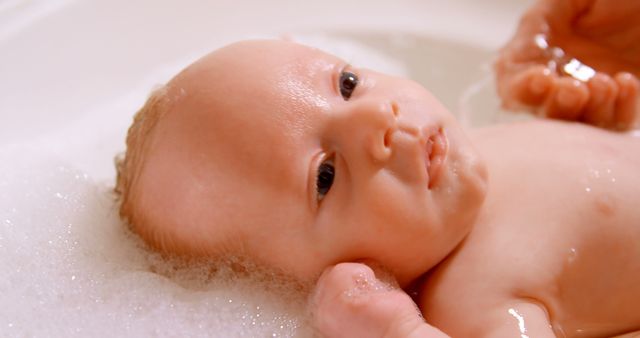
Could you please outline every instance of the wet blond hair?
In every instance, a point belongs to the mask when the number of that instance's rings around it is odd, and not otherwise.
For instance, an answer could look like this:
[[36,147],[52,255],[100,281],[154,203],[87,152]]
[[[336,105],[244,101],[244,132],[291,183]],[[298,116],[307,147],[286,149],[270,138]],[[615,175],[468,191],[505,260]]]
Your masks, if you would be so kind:
[[153,91],[142,108],[134,115],[133,122],[128,130],[126,138],[126,152],[115,157],[115,166],[117,174],[114,190],[117,202],[119,202],[119,215],[129,229],[140,236],[151,247],[164,253],[183,255],[210,256],[222,256],[227,254],[229,242],[221,241],[214,249],[210,247],[193,246],[182,240],[177,239],[172,232],[170,227],[154,224],[150,211],[141,206],[141,196],[144,192],[137,183],[144,170],[147,155],[154,136],[154,130],[159,121],[171,110],[171,106],[177,102],[182,94],[169,95],[169,84]]
[[189,247],[188,243],[176,240],[166,228],[153,223],[149,215],[140,205],[140,195],[144,193],[136,184],[144,169],[146,157],[153,139],[156,125],[171,109],[172,104],[176,103],[180,96],[169,95],[169,85],[165,85],[153,91],[141,109],[137,111],[128,130],[126,138],[126,151],[115,158],[115,166],[117,174],[115,186],[113,190],[119,205],[119,215],[129,229],[140,236],[151,247],[165,254],[184,256],[194,256],[214,257],[220,261],[243,261],[256,263],[244,256],[242,248],[235,250],[229,249],[230,241],[221,241],[215,248]]
[[133,122],[128,130],[126,138],[126,152],[115,157],[115,165],[117,176],[114,191],[119,204],[119,214],[121,219],[125,221],[131,229],[143,237],[147,243],[161,250],[165,250],[164,240],[160,239],[158,234],[152,227],[144,225],[144,217],[134,206],[136,198],[136,192],[135,185],[144,165],[146,155],[154,128],[162,117],[168,110],[169,103],[166,85],[153,91],[142,108],[134,115]]

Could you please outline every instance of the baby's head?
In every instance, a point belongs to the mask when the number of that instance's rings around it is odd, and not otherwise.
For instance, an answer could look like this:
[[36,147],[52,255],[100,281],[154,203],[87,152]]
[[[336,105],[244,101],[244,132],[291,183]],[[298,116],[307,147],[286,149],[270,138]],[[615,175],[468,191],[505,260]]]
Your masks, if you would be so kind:
[[118,163],[118,181],[116,189],[122,196],[121,214],[144,239],[161,250],[192,255],[214,256],[231,254],[247,257],[305,280],[312,280],[327,266],[345,261],[374,260],[391,270],[402,285],[416,278],[448,254],[468,232],[484,198],[486,182],[486,170],[451,114],[421,86],[411,81],[353,67],[338,58],[315,49],[284,41],[249,41],[234,44],[213,52],[183,70],[164,87],[156,91],[138,114],[128,134],[126,157]]

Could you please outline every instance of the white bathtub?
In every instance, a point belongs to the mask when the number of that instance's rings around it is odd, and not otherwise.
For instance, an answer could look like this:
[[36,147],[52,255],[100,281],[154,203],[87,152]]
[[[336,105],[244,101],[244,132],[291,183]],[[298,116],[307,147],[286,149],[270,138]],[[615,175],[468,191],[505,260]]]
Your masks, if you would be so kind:
[[[114,1],[0,0],[0,199],[0,269],[6,277],[0,283],[0,336],[271,336],[308,334],[299,318],[302,307],[258,293],[246,293],[244,289],[222,283],[198,288],[177,278],[157,277],[149,268],[155,258],[141,252],[135,238],[130,238],[118,222],[108,190],[114,179],[113,156],[124,149],[124,136],[133,114],[153,86],[163,82],[190,61],[223,44],[245,38],[287,35],[341,51],[356,64],[370,62],[362,50],[371,49],[385,61],[373,61],[373,66],[389,62],[433,91],[452,111],[473,113],[474,105],[494,105],[488,68],[494,51],[512,34],[519,15],[530,1],[500,0],[303,1],[285,0],[259,1],[149,1]],[[349,49],[349,41],[355,41],[358,47]]]

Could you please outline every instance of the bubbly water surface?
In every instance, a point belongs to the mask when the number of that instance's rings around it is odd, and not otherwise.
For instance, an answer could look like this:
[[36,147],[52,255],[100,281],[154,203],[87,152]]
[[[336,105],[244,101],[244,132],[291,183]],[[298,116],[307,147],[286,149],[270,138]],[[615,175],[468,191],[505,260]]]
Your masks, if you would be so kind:
[[[238,276],[227,264],[211,265],[180,262],[176,259],[166,259],[150,251],[120,223],[109,187],[94,182],[85,174],[37,154],[21,150],[2,153],[3,163],[13,163],[13,170],[0,173],[0,265],[3,275],[0,281],[0,331],[3,336],[57,336],[61,337],[152,336],[243,336],[248,337],[309,335],[304,326],[304,296],[295,285],[261,273]],[[38,157],[35,162],[21,157]]]

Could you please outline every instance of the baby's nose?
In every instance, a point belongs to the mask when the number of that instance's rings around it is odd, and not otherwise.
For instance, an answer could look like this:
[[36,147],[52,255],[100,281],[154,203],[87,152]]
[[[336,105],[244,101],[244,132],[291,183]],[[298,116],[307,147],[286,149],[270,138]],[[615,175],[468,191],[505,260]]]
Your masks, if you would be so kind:
[[354,125],[352,125],[353,133],[359,133],[362,140],[361,145],[374,162],[385,162],[391,156],[392,150],[391,146],[392,136],[397,128],[397,120],[399,112],[397,103],[393,101],[362,100],[358,102],[354,102],[349,113],[353,119]]

